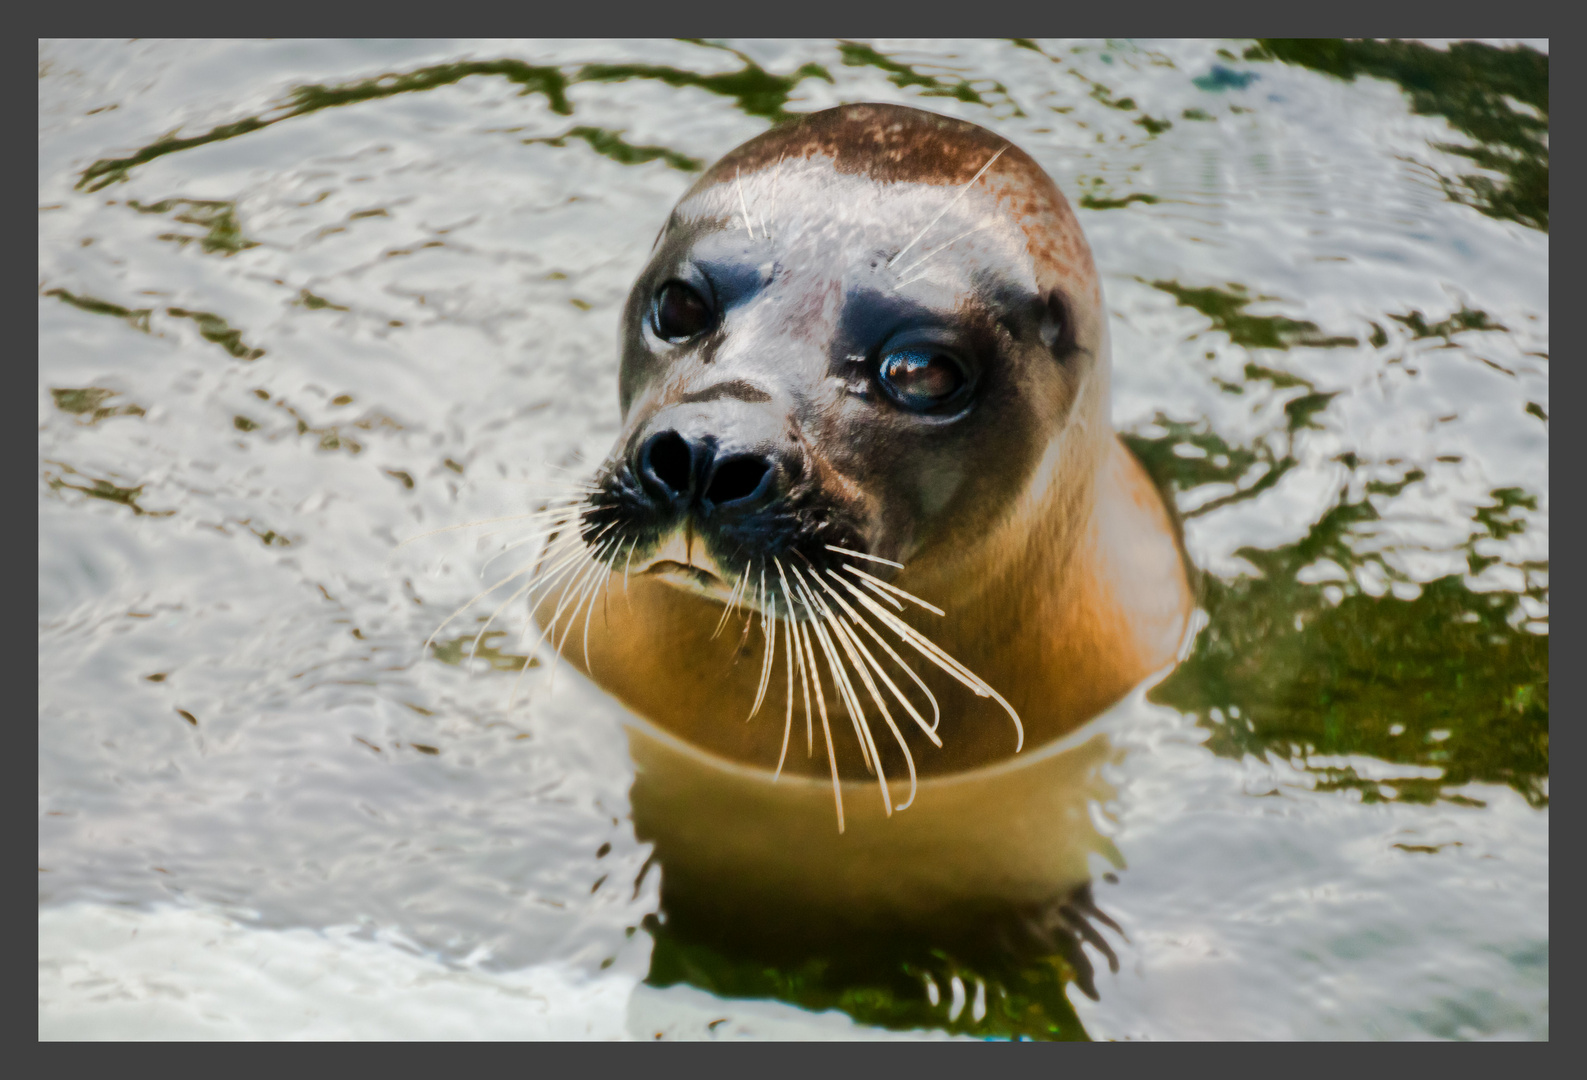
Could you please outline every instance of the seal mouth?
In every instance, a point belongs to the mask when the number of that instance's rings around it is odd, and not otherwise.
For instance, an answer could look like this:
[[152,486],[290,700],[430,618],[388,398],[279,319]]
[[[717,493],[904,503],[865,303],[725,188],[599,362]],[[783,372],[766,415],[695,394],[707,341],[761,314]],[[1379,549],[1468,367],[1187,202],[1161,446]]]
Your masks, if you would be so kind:
[[656,578],[674,587],[726,603],[733,591],[722,567],[687,526],[674,530],[661,542],[642,565],[636,565],[635,569],[640,576]]
[[641,572],[645,575],[666,576],[683,578],[693,584],[708,589],[725,588],[726,584],[720,577],[696,565],[683,563],[670,559],[660,559],[651,564]]

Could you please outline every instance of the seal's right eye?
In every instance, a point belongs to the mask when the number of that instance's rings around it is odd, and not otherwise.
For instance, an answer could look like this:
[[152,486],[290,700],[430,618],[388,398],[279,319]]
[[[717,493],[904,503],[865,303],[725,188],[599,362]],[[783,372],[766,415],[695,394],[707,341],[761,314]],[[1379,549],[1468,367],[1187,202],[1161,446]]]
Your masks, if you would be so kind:
[[906,346],[889,352],[882,358],[879,374],[880,381],[889,394],[901,405],[916,412],[934,411],[958,399],[969,380],[964,368],[958,361],[929,347]]
[[715,316],[708,302],[693,288],[683,282],[672,280],[662,285],[655,296],[652,315],[654,329],[657,335],[668,342],[680,342],[697,336],[712,328],[715,322]]

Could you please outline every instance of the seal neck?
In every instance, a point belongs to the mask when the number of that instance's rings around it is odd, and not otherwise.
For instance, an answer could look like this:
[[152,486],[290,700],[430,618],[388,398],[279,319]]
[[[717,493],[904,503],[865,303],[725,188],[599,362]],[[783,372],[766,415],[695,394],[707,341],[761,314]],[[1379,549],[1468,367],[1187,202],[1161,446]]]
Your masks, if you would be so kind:
[[[933,571],[932,578],[947,570],[957,584],[948,616],[920,629],[1005,696],[1022,716],[1027,750],[1060,737],[1121,699],[1146,676],[1173,660],[1193,603],[1171,519],[1147,473],[1110,430],[1103,439],[1079,438],[1063,451],[1061,475],[1052,475],[954,566]],[[954,737],[964,758],[983,763],[1011,754],[1014,745],[997,705],[962,694],[955,706],[974,714],[976,722],[959,725]],[[917,581],[904,574],[898,584],[927,597],[942,595],[929,580]]]

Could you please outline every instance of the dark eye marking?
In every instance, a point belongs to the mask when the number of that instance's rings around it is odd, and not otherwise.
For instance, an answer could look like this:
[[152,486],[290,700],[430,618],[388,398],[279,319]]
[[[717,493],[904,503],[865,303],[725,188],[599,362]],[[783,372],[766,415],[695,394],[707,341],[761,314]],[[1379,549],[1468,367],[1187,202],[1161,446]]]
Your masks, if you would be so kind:
[[694,287],[677,280],[669,280],[658,289],[652,305],[652,326],[657,335],[666,341],[675,343],[689,340],[715,327],[717,316],[709,301]]

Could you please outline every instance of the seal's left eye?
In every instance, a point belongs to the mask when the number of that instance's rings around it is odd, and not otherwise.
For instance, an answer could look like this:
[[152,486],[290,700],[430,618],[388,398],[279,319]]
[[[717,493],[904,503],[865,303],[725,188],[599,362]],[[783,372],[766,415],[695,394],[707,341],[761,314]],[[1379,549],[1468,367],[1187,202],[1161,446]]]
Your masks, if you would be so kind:
[[916,411],[931,410],[953,400],[969,381],[961,363],[947,355],[924,348],[911,347],[890,352],[882,358],[879,375],[882,385],[899,404]]
[[708,330],[714,325],[715,316],[708,302],[693,287],[675,280],[666,282],[657,292],[653,307],[653,325],[658,336],[670,342],[680,342],[696,336]]

